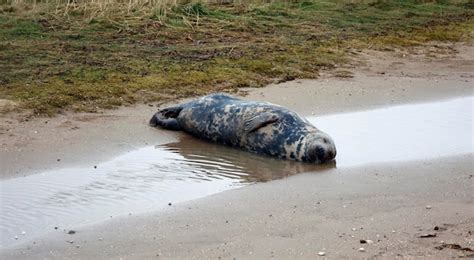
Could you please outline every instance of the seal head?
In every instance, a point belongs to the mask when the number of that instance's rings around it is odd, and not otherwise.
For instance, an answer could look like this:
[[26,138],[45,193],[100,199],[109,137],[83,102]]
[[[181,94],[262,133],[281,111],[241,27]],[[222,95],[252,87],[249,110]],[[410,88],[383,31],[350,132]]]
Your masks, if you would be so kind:
[[321,131],[309,134],[306,138],[306,150],[305,152],[306,156],[306,160],[310,162],[320,163],[324,163],[332,160],[336,157],[337,151],[334,142],[331,137],[325,133]]

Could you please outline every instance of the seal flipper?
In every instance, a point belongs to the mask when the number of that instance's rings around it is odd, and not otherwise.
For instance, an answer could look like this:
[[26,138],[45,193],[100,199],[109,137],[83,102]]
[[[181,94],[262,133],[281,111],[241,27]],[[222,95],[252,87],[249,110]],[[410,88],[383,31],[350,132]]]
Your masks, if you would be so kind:
[[181,130],[181,128],[176,118],[180,115],[179,114],[183,108],[179,106],[175,107],[168,108],[161,110],[153,115],[149,122],[150,126],[156,127],[157,126],[163,127],[163,128],[171,130]]
[[267,125],[275,122],[279,120],[279,118],[276,114],[268,112],[263,112],[265,113],[260,114],[245,121],[244,127],[244,131],[250,133],[255,131]]

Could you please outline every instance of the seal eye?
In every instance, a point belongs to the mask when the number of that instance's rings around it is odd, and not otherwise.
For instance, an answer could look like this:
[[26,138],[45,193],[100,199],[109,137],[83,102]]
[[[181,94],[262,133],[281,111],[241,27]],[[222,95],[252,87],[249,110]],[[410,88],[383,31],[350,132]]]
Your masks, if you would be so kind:
[[323,140],[323,144],[324,143],[326,144],[330,142],[328,140],[324,138]]

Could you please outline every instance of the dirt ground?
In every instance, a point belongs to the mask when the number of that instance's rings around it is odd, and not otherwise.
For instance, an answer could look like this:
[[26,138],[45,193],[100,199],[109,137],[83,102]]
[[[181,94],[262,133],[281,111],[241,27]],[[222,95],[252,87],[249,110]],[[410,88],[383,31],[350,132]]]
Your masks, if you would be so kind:
[[[2,258],[120,258],[126,259],[159,257],[172,258],[326,258],[416,257],[421,256],[438,258],[455,257],[473,257],[474,200],[470,192],[473,188],[473,158],[471,154],[438,160],[430,160],[393,164],[371,165],[349,169],[333,169],[320,173],[310,173],[221,193],[201,199],[178,204],[165,210],[145,215],[124,217],[90,226],[79,226],[75,235],[53,233],[1,251]],[[473,95],[474,61],[474,48],[473,44],[459,43],[455,44],[436,44],[404,50],[355,53],[355,61],[345,67],[325,73],[318,80],[297,80],[264,88],[242,90],[241,94],[249,99],[267,101],[286,106],[306,116],[314,116]],[[9,114],[0,121],[0,163],[3,169],[0,178],[4,179],[39,173],[46,170],[77,165],[90,165],[149,144],[164,143],[176,140],[176,133],[147,127],[147,122],[157,108],[156,104],[128,107],[96,114],[63,114],[53,118],[38,118],[26,121],[18,114]],[[73,244],[64,242],[72,238],[77,242]]]

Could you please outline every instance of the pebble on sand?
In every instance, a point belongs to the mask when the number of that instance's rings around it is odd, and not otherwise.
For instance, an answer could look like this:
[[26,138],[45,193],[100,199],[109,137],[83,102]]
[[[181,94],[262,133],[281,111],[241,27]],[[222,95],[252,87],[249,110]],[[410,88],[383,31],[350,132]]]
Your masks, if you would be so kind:
[[426,205],[425,209],[426,208],[427,209],[431,209],[433,207],[430,205]]
[[428,238],[437,237],[437,234],[435,233],[429,233],[421,235],[418,237],[423,238]]
[[359,247],[359,252],[365,252],[366,251],[365,248],[361,247],[360,249]]
[[324,256],[327,254],[324,252],[319,252],[318,255],[320,256]]

